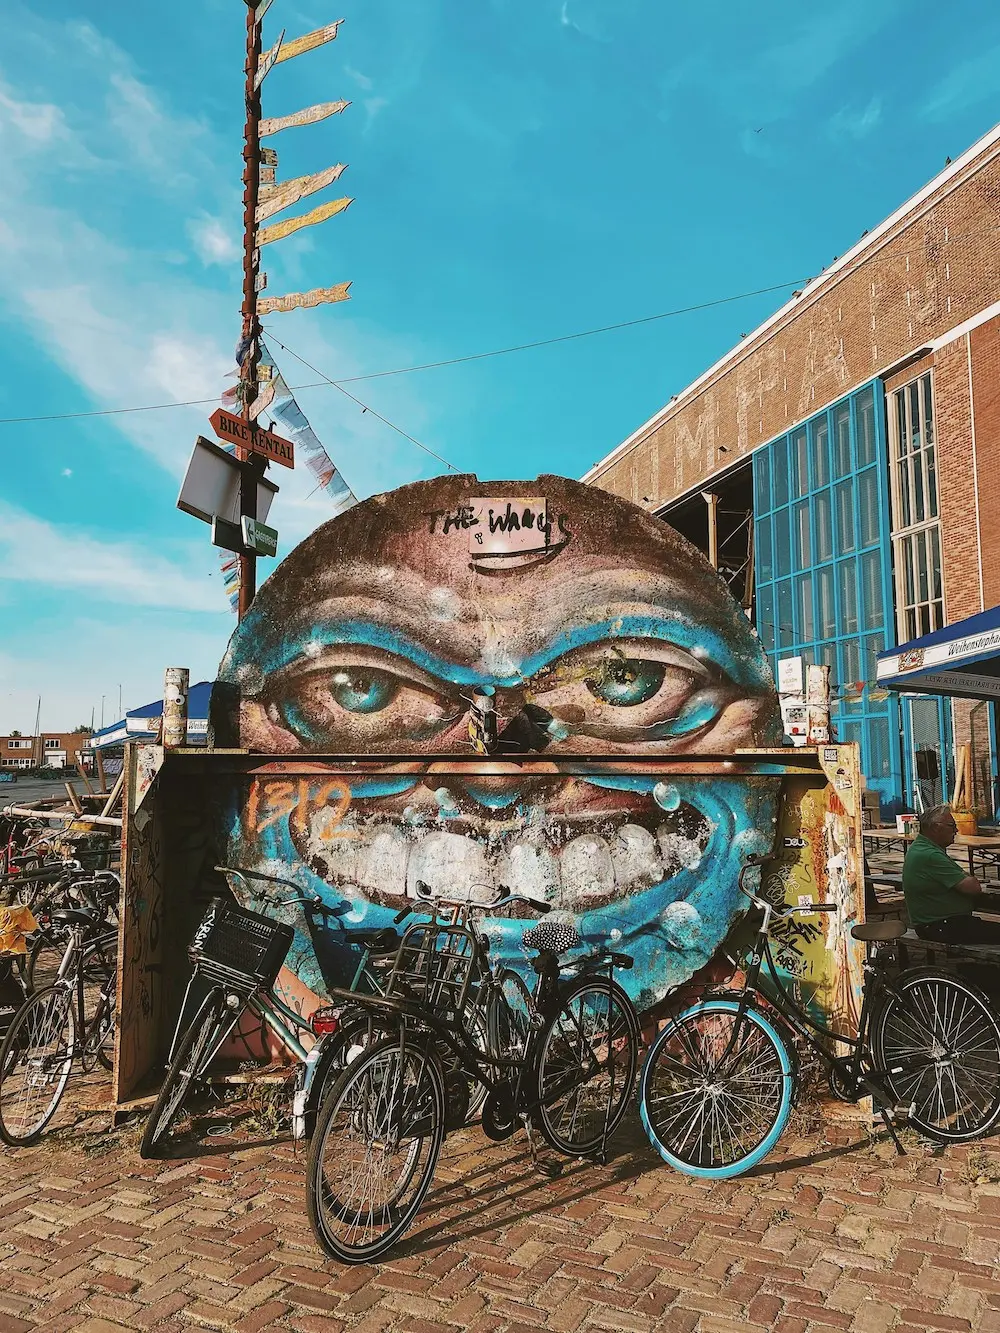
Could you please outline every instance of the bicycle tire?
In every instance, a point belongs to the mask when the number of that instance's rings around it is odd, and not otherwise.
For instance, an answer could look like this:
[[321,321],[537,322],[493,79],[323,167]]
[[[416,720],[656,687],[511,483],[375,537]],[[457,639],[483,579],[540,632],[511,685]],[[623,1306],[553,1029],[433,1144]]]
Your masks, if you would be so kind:
[[[559,994],[559,1007],[539,1037],[535,1081],[539,1128],[549,1145],[565,1155],[581,1157],[597,1153],[616,1130],[625,1113],[634,1088],[640,1038],[638,1018],[630,998],[612,978],[592,974],[580,977]],[[587,1077],[579,1080],[576,1073],[587,1072]]]
[[874,1064],[883,1072],[898,1103],[915,1108],[907,1123],[928,1137],[941,1142],[963,1142],[983,1136],[1000,1120],[1000,1024],[985,993],[954,974],[934,969],[919,969],[903,974],[895,984],[909,1003],[905,1006],[890,993],[872,1020],[871,1043]]
[[183,1107],[192,1083],[203,1073],[207,1065],[206,1052],[210,1055],[219,1031],[224,1024],[232,1025],[232,1016],[226,1005],[224,989],[216,987],[205,998],[194,1019],[182,1037],[147,1120],[139,1147],[139,1157],[146,1159],[162,1156],[170,1128]]
[[27,961],[24,974],[25,984],[30,994],[47,989],[54,983],[65,952],[70,933],[69,928],[48,927],[41,932],[32,943],[27,955]]
[[[58,1109],[72,1066],[76,1044],[76,1024],[72,990],[54,986],[39,991],[30,996],[16,1013],[0,1047],[0,1139],[10,1147],[29,1146],[38,1140]],[[29,1098],[45,1086],[40,1075],[50,1084],[49,1101],[25,1125],[24,1118]],[[17,1083],[17,1069],[26,1066],[23,1084]],[[54,1050],[46,1053],[45,1046],[53,1046]]]
[[[389,1038],[372,1046],[346,1067],[322,1106],[310,1149],[307,1168],[307,1211],[314,1234],[325,1253],[347,1264],[370,1263],[384,1255],[408,1230],[429,1188],[445,1133],[446,1112],[444,1075],[438,1056],[430,1045],[407,1043],[405,1054],[398,1038]],[[407,1148],[397,1165],[395,1182],[386,1178],[385,1169],[408,1138]],[[384,1187],[377,1201],[371,1196],[379,1184],[380,1169]],[[355,1144],[361,1151],[361,1170],[355,1165]]]
[[[784,1130],[792,1104],[796,1078],[793,1057],[767,1015],[749,1006],[745,1011],[749,1034],[734,1051],[740,1062],[724,1080],[709,1081],[718,1073],[710,1064],[713,1051],[717,1062],[726,1052],[739,1001],[712,999],[699,1002],[668,1022],[651,1045],[639,1081],[639,1115],[651,1143],[662,1159],[682,1173],[706,1179],[725,1179],[744,1173],[766,1157]],[[753,1109],[746,1141],[731,1142],[741,1105]],[[739,1082],[739,1067],[743,1066],[743,1088]],[[713,1108],[726,1098],[721,1112]]]

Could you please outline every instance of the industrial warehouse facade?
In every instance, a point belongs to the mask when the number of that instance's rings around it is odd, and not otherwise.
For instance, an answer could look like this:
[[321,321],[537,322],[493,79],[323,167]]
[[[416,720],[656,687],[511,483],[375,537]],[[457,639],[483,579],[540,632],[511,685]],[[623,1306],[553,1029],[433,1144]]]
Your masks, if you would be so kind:
[[752,617],[772,662],[795,655],[830,664],[837,738],[859,741],[868,786],[879,791],[885,814],[948,798],[956,744],[971,744],[976,805],[987,817],[996,812],[996,727],[992,704],[888,693],[875,687],[875,660],[880,651],[1000,603],[1000,125],[828,268],[585,475],[585,481],[631,499],[665,519],[706,552]]

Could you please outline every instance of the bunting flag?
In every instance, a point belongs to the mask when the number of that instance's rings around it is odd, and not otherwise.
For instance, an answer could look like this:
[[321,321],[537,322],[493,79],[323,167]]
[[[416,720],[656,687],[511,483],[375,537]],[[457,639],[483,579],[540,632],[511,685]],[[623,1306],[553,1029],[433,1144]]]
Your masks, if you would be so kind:
[[344,20],[339,20],[304,35],[285,44],[277,54],[275,63],[280,63],[316,48],[336,38],[339,27]]
[[335,114],[341,113],[350,105],[349,101],[342,100],[313,105],[298,112],[281,117],[264,118],[260,121],[258,132],[260,139],[275,134],[286,128],[313,124]]
[[263,351],[261,360],[272,366],[271,379],[275,391],[273,400],[268,410],[271,417],[294,442],[307,467],[316,480],[318,488],[323,490],[332,503],[335,515],[344,512],[357,503],[357,499],[319,440],[268,353]]
[[239,562],[239,556],[220,549],[220,566],[223,579],[224,590],[229,600],[231,609],[234,614],[238,611],[240,577]]

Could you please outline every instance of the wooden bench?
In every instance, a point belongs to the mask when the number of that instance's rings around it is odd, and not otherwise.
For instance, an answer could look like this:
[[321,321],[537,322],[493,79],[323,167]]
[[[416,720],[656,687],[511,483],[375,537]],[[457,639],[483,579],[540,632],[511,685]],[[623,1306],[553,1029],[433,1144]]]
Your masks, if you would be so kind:
[[[946,961],[961,961],[962,959],[982,963],[1000,964],[1000,944],[987,944],[981,945],[949,943],[922,939],[911,926],[899,940],[899,963],[904,969],[910,966],[909,957],[909,946],[914,943],[926,951],[926,962],[936,964],[941,957]],[[1000,983],[1000,972],[998,972],[998,983]]]

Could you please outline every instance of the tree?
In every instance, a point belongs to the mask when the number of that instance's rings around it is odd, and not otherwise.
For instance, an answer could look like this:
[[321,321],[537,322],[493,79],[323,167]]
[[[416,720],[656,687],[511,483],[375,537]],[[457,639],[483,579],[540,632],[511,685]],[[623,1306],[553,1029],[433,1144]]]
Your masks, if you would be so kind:
[[21,737],[22,734],[20,730],[11,730],[10,737]]
[[93,735],[93,728],[87,724],[78,724],[73,730],[73,734],[80,734]]

